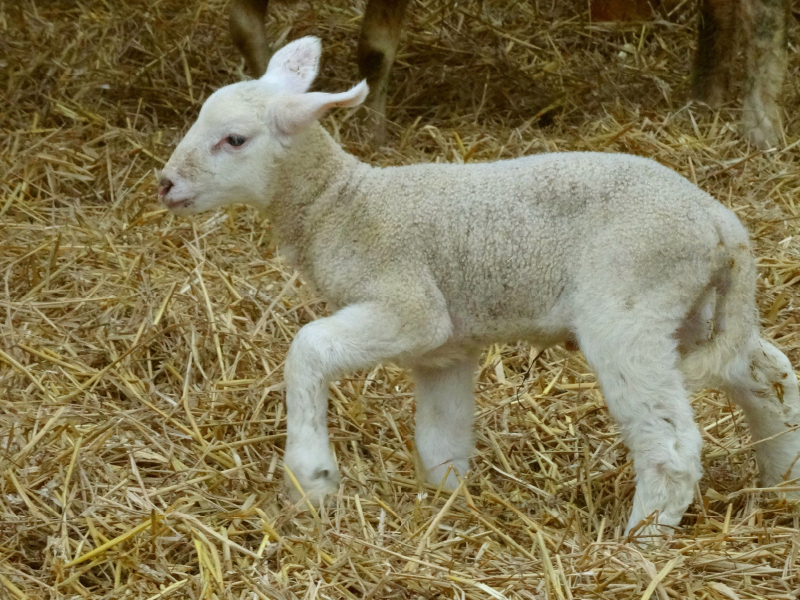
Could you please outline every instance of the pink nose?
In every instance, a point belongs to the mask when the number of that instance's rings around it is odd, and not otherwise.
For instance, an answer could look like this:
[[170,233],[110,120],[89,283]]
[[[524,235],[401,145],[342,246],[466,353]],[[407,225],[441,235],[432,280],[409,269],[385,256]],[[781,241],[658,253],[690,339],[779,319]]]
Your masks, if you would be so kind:
[[167,178],[162,176],[159,182],[158,196],[162,197],[166,196],[173,187],[173,182]]

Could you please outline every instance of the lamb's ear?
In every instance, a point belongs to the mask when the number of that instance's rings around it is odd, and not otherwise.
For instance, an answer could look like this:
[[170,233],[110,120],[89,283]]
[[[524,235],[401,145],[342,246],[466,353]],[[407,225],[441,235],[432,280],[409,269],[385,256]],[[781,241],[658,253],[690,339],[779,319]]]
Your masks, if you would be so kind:
[[274,54],[269,62],[266,73],[262,76],[261,81],[271,84],[293,93],[303,93],[307,91],[313,82],[317,74],[321,52],[321,44],[320,39],[314,36],[306,36],[290,43],[283,47]]
[[282,97],[271,110],[269,116],[272,125],[279,134],[288,135],[296,134],[321,118],[329,110],[336,107],[353,107],[362,104],[367,96],[369,89],[365,79],[346,92],[336,94],[321,92],[313,92]]

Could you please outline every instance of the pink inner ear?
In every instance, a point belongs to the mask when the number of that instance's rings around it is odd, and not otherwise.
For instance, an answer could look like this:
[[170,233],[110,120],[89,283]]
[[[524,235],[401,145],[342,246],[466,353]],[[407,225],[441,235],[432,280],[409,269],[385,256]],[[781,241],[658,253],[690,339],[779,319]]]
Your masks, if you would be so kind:
[[321,49],[319,38],[308,36],[290,43],[279,50],[271,59],[266,74],[261,78],[271,83],[277,84],[289,91],[300,93],[307,91],[317,74]]

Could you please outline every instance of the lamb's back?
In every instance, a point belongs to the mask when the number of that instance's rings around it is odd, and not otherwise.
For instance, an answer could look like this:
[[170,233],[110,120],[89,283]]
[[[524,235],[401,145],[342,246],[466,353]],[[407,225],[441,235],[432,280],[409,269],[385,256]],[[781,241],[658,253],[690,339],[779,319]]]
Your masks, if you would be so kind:
[[428,274],[442,292],[455,321],[486,324],[489,330],[507,323],[510,329],[519,329],[519,323],[552,316],[576,279],[591,277],[621,280],[611,284],[643,285],[648,278],[661,278],[671,264],[704,259],[719,241],[716,222],[727,213],[741,228],[733,214],[679,174],[653,161],[635,156],[604,153],[551,153],[498,162],[462,165],[430,164],[368,170],[351,190],[355,197],[335,227],[338,236],[352,240],[353,251],[337,261],[351,265],[353,276],[366,270],[406,282],[417,274]]
[[613,235],[620,246],[641,256],[642,251],[663,245],[672,247],[692,237],[705,237],[710,242],[715,233],[710,216],[718,202],[677,173],[653,161],[630,155],[574,152],[536,155],[512,160],[464,165],[427,164],[376,170],[370,174],[375,184],[362,186],[385,223],[384,233],[396,241],[395,249],[428,264],[443,277],[474,278],[548,286],[557,283],[581,261],[597,236]]

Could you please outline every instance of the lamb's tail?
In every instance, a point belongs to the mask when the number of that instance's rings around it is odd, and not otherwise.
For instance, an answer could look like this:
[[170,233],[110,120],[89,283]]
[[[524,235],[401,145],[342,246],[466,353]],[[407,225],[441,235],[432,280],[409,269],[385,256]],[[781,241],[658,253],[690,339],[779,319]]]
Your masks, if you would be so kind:
[[724,386],[735,372],[741,372],[740,360],[746,360],[753,345],[758,343],[758,314],[755,301],[756,279],[756,266],[746,232],[736,219],[734,227],[729,218],[725,222],[726,228],[718,227],[719,241],[714,257],[715,267],[709,284],[687,320],[686,330],[678,333],[684,335],[681,369],[690,387],[699,388]]

